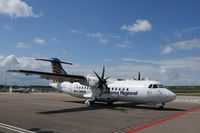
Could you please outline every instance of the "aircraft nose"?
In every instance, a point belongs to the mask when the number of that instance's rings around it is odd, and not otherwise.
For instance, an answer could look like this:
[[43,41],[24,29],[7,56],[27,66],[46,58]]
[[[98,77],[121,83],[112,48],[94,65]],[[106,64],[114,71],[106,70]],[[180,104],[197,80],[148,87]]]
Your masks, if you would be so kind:
[[175,100],[176,98],[176,94],[169,90],[168,91],[168,96],[167,96],[169,101]]

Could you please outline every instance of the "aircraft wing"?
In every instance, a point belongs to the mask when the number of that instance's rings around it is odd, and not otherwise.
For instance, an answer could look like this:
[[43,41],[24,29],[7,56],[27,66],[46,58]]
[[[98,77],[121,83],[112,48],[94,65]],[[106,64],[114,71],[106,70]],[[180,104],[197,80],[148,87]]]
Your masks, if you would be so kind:
[[26,75],[27,76],[32,75],[41,76],[39,77],[45,79],[50,80],[54,80],[60,82],[66,81],[69,82],[79,82],[84,85],[88,84],[87,83],[87,81],[86,77],[78,75],[68,75],[70,74],[66,75],[58,74],[46,72],[37,71],[21,70],[9,70],[6,72],[18,73],[22,73]]

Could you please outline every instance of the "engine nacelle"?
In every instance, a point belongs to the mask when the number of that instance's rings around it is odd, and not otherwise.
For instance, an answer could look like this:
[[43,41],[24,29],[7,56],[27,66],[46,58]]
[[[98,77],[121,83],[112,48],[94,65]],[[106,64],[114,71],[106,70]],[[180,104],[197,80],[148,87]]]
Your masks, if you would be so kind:
[[101,93],[100,100],[105,102],[112,101],[113,100],[112,96],[108,93],[103,93],[102,95]]
[[98,82],[98,79],[96,77],[88,76],[87,77],[87,81],[89,86],[93,87],[97,86]]

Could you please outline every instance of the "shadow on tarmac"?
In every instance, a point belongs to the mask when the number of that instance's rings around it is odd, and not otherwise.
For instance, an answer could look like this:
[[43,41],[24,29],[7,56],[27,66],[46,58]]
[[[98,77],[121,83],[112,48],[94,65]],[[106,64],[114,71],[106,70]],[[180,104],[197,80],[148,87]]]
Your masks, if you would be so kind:
[[[137,105],[133,103],[116,103],[112,105],[109,105],[105,103],[97,102],[96,102],[94,107],[88,107],[85,105],[80,107],[74,108],[69,108],[56,110],[52,110],[48,111],[38,112],[38,114],[51,114],[68,113],[73,112],[90,111],[96,110],[107,109],[121,111],[125,113],[127,113],[128,109],[142,109],[147,110],[164,111],[162,112],[167,111],[187,111],[183,109],[171,108],[166,108],[163,110],[158,110],[158,108],[156,107],[141,105]],[[66,102],[71,102],[80,104],[84,104],[84,101],[63,101]]]

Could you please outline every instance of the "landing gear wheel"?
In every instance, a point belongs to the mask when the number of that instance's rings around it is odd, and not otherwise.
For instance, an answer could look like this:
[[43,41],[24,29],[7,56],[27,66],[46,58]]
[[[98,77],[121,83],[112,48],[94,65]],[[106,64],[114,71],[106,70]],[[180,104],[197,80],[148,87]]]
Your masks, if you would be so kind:
[[164,106],[159,106],[158,109],[160,110],[164,110]]
[[85,104],[89,107],[94,107],[95,105],[95,101],[93,100],[94,101],[90,100],[86,100]]

